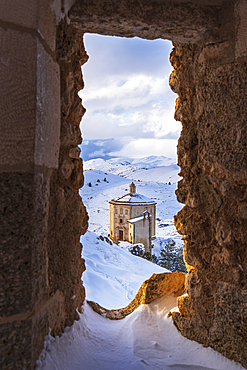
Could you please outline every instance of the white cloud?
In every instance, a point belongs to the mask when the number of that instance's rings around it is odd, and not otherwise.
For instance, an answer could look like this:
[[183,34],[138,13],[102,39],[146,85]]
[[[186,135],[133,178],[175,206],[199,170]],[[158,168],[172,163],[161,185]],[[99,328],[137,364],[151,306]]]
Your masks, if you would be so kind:
[[121,156],[133,158],[140,158],[151,155],[155,155],[159,156],[161,155],[165,156],[169,158],[176,158],[177,154],[177,149],[176,151],[177,144],[177,140],[171,139],[149,139],[141,138],[143,139],[134,140],[126,145],[119,151],[109,153],[109,155],[116,156]]
[[101,150],[95,151],[89,154],[88,157],[91,158],[106,156],[106,154],[105,154],[103,149]]
[[[94,35],[86,35],[86,46],[90,59],[83,67],[85,87],[80,93],[83,103],[87,111],[82,120],[81,127],[84,139],[88,140],[123,139],[129,143],[127,149],[136,153],[141,150],[144,142],[150,144],[146,147],[154,151],[159,155],[158,148],[164,152],[161,139],[169,139],[177,136],[177,131],[181,130],[181,124],[174,120],[175,99],[177,95],[172,92],[168,83],[169,74],[172,69],[168,61],[169,48],[171,44],[162,40],[149,41],[135,38],[127,39],[112,37],[105,37]],[[166,147],[176,146],[177,142],[171,139],[170,144],[166,143]],[[136,145],[133,140],[137,140]]]
[[146,132],[153,131],[156,138],[161,138],[165,135],[166,135],[170,132],[176,132],[177,130],[181,130],[181,123],[174,120],[174,108],[167,109],[164,103],[161,104],[157,104],[157,106],[153,109],[148,112],[146,116],[146,120],[147,122],[144,127],[144,131]]
[[171,132],[176,132],[181,129],[181,123],[176,121],[175,122],[173,108],[166,109],[163,102],[153,107],[145,106],[135,111],[123,112],[117,114],[105,112],[96,113],[93,111],[85,113],[85,118],[82,120],[81,127],[83,135],[86,139],[104,139],[113,137],[132,136],[137,138],[144,137],[154,137],[161,138]]
[[123,85],[119,86],[118,82],[121,77],[117,78],[113,81],[108,81],[107,86],[98,86],[97,89],[93,86],[86,86],[79,94],[85,107],[91,110],[97,110],[112,111],[119,106],[126,110],[133,108],[137,108],[150,102],[152,102],[152,107],[157,100],[165,99],[165,95],[169,94],[168,78],[153,77],[141,75],[134,75],[129,77],[127,81]]

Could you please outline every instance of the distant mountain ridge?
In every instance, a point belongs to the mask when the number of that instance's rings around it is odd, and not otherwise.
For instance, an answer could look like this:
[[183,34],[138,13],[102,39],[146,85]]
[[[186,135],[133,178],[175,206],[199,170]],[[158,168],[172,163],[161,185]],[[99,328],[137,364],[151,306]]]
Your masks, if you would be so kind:
[[174,183],[178,182],[180,178],[178,174],[180,170],[179,166],[176,164],[174,159],[163,156],[150,156],[138,159],[122,157],[112,158],[107,160],[101,159],[103,158],[92,159],[84,162],[84,171],[93,170],[99,170],[108,173],[110,173],[137,181],[154,181],[166,183],[170,182]]

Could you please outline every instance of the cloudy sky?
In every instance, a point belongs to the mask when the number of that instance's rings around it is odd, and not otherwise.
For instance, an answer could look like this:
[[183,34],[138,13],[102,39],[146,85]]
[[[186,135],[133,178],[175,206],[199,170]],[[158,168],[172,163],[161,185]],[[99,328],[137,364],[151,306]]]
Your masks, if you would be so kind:
[[85,47],[90,59],[82,68],[85,87],[79,94],[87,111],[82,120],[81,127],[83,139],[82,154],[84,160],[100,157],[107,159],[111,156],[121,156],[138,158],[151,155],[162,155],[175,158],[177,142],[181,128],[181,124],[173,119],[176,95],[171,90],[168,83],[172,68],[169,62],[169,55],[172,48],[171,42],[162,40],[143,40],[139,38],[123,38],[90,34],[85,34],[84,39]]

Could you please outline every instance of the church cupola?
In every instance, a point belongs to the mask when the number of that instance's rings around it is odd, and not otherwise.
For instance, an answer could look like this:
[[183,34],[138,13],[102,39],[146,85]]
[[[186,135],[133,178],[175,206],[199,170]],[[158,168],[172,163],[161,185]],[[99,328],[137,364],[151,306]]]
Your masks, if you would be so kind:
[[130,194],[132,194],[136,193],[136,187],[134,183],[132,182],[130,185]]

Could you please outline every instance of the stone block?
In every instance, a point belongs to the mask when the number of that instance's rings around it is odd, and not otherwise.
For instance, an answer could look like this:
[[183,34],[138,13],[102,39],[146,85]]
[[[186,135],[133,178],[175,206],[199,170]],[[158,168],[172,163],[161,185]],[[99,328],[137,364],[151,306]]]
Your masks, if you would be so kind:
[[33,161],[34,148],[36,97],[36,40],[30,35],[13,30],[0,28],[0,43],[1,47],[0,64],[0,109],[1,113],[0,120],[1,135],[0,140],[0,166],[3,165],[24,165]]
[[153,274],[150,278],[143,282],[136,295],[134,299],[130,302],[128,306],[120,309],[110,310],[104,308],[97,303],[91,301],[87,301],[94,311],[107,318],[113,320],[118,320],[122,319],[131,313],[136,309],[142,304],[148,304],[164,296],[178,296],[184,293],[185,284],[185,280],[186,274],[182,272],[174,272],[170,273]]
[[59,66],[45,50],[41,44],[37,41],[37,53],[38,57],[37,62],[37,104],[35,142],[35,153],[34,157],[36,165],[45,166],[51,168],[58,168],[58,162],[60,139],[60,79]]
[[48,267],[47,244],[48,215],[49,211],[50,182],[50,177],[51,171],[45,171],[43,172],[35,173],[34,180],[35,195],[34,206],[34,216],[35,222],[33,227],[32,270],[32,274],[31,278],[32,284],[32,302],[33,306],[39,301],[41,301],[47,295],[48,283]]
[[236,286],[221,282],[218,282],[215,298],[215,307],[214,322],[210,332],[209,341],[209,345],[217,351],[234,361],[240,362],[243,367],[247,368],[247,344],[246,340],[247,336],[247,325],[246,321],[247,315],[247,290],[241,290],[236,288]]
[[23,26],[36,29],[37,24],[38,6],[39,0],[25,0],[21,1],[17,0],[10,0],[6,1],[0,1],[0,18],[4,21],[13,23],[17,25]]
[[235,7],[235,16],[237,21],[236,24],[236,35],[235,58],[237,59],[243,57],[247,58],[247,4],[245,0],[241,0],[236,2]]
[[47,44],[48,44],[52,51],[55,51],[56,45],[56,17],[58,18],[61,12],[61,3],[60,1],[48,0],[43,0],[39,2],[39,5],[38,29],[40,33],[45,40]]
[[57,291],[44,305],[39,305],[36,310],[36,315],[32,318],[32,362],[33,368],[37,360],[44,347],[44,339],[51,329],[51,335],[61,335],[62,332],[65,325],[64,324],[65,320],[64,297],[61,292]]
[[39,2],[38,29],[44,39],[53,52],[56,48],[56,27],[62,18],[67,14],[71,7],[75,2],[75,0],[67,0],[59,1],[61,0],[56,1],[52,0],[43,0]]
[[0,365],[1,370],[7,370],[11,369],[20,370],[31,370],[31,332],[32,324],[30,319],[25,321],[15,321],[11,323],[6,323],[1,325],[0,328],[1,348]]
[[0,271],[0,317],[7,317],[31,311],[31,292],[32,288],[31,277],[31,258],[32,236],[33,208],[33,175],[28,173],[22,174],[15,172],[10,174],[6,173],[0,173],[0,222],[1,226],[0,231],[0,238],[1,242],[0,257],[1,264]]
[[231,45],[229,41],[225,41],[227,42],[221,42],[216,44],[210,45],[206,45],[203,49],[199,56],[198,61],[200,63],[204,63],[212,60],[216,61],[220,64],[233,61],[232,60],[232,56],[233,54],[231,50]]

